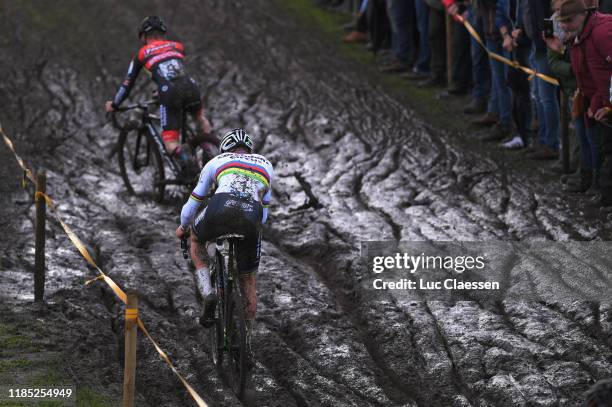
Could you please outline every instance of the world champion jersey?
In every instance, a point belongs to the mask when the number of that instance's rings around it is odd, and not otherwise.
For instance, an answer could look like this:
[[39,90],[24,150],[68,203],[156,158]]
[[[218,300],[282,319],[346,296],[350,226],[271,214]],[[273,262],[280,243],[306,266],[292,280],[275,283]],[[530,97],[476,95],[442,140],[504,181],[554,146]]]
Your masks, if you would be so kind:
[[262,204],[263,208],[262,223],[265,223],[272,192],[273,166],[264,156],[254,154],[223,153],[210,160],[201,171],[198,183],[190,196],[181,213],[181,224],[188,227],[204,197],[214,185],[218,185],[214,193],[228,193],[239,197],[251,199]]

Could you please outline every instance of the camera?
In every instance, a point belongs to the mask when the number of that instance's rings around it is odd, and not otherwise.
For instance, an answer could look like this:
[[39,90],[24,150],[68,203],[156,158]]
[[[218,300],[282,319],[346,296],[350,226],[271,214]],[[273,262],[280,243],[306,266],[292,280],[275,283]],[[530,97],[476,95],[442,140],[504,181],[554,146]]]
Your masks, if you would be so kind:
[[543,27],[544,37],[547,38],[553,38],[554,36],[554,27],[553,20],[547,18],[543,20]]

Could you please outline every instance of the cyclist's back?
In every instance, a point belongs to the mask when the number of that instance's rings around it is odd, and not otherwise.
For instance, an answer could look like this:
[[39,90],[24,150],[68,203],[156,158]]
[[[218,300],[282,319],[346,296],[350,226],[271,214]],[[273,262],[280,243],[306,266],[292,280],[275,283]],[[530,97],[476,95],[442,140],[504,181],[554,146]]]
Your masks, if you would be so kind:
[[[185,217],[189,217],[190,207],[200,202],[213,185],[218,184],[214,195],[210,198],[207,208],[194,222],[194,230],[200,242],[209,241],[223,234],[232,233],[239,233],[245,235],[245,240],[250,241],[250,249],[255,249],[254,245],[259,246],[259,229],[266,219],[271,192],[272,165],[265,157],[255,154],[244,154],[229,152],[213,158],[203,169],[198,183],[191,195],[190,200],[184,207]],[[241,272],[249,272],[255,268],[258,262],[259,254],[257,249],[257,254],[248,262],[241,264]]]
[[[167,40],[165,36],[167,29],[163,21],[158,16],[151,16],[144,19],[139,28],[139,37],[143,44],[130,63],[126,77],[120,86],[113,100],[107,103],[107,110],[111,111],[118,108],[128,96],[140,72],[144,68],[151,73],[152,79],[158,86],[162,132],[162,138],[166,147],[167,151],[174,154],[185,162],[189,160],[188,154],[180,145],[180,131],[183,119],[183,112],[187,112],[194,116],[201,133],[206,135],[210,133],[210,124],[204,116],[200,93],[197,84],[187,73],[184,62],[185,56],[185,49],[181,42]],[[213,137],[208,136],[205,140],[217,144]]]

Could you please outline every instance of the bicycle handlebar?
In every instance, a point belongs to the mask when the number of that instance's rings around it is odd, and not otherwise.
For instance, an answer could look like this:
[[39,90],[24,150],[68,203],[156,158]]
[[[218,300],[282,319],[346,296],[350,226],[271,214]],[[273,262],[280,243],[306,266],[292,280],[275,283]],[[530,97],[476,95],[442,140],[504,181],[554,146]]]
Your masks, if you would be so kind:
[[144,111],[147,110],[149,105],[158,104],[160,100],[153,98],[136,103],[121,107],[115,109],[114,111],[110,112],[110,117],[114,127],[122,131],[128,130],[127,131],[135,129],[138,125],[121,125],[118,121],[116,117],[116,112],[125,112],[131,110],[139,109]]

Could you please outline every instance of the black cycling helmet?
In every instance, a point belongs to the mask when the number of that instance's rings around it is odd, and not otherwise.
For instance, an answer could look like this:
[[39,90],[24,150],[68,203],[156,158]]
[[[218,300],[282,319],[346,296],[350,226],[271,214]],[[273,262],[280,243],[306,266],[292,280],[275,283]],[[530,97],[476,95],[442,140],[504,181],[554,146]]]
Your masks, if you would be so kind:
[[139,39],[143,34],[146,34],[152,31],[158,31],[164,33],[168,32],[166,26],[164,22],[160,17],[156,16],[146,16],[142,21],[139,26],[138,35]]
[[220,149],[222,153],[230,151],[236,148],[241,146],[247,148],[251,153],[253,150],[253,144],[252,140],[245,130],[237,128],[225,134],[220,144]]

